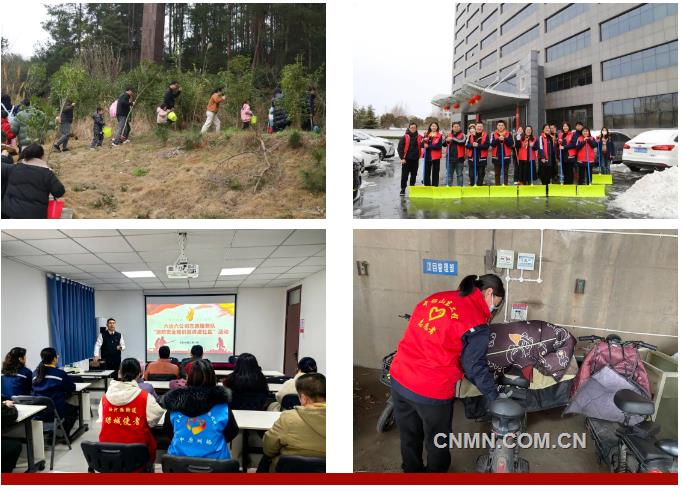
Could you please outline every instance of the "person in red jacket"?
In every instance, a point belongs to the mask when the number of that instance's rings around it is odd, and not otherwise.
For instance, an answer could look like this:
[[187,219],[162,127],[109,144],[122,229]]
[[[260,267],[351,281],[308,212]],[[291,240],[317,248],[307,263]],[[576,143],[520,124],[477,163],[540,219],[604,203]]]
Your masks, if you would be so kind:
[[[504,121],[500,120],[497,123],[497,128],[491,137],[490,142],[490,146],[492,150],[492,159],[495,170],[495,184],[500,185],[502,177],[504,186],[508,184],[508,174],[511,163],[512,150],[514,145],[513,137],[507,129]],[[504,176],[501,177],[503,163],[504,165]]]
[[576,150],[572,142],[574,133],[570,128],[569,122],[563,122],[562,129],[559,133],[558,137],[559,153],[559,164],[561,167],[561,174],[563,177],[563,184],[574,184],[574,174]]
[[11,125],[8,118],[8,114],[5,110],[1,110],[1,131],[5,133],[7,137],[8,142],[10,142],[16,138],[16,135],[12,132]]
[[543,185],[549,185],[556,172],[557,165],[556,158],[556,136],[551,134],[551,128],[549,124],[544,124],[542,132],[538,140],[539,146],[539,176]]
[[[590,129],[586,127],[582,127],[582,133],[577,139],[576,145],[578,168],[578,184],[591,184],[591,172],[594,167],[599,165],[595,151],[598,145],[597,141],[591,136]],[[591,169],[588,172],[588,162]]]
[[[466,376],[491,402],[498,397],[496,385],[487,363],[487,348],[490,334],[488,322],[504,300],[505,292],[503,282],[497,275],[487,274],[482,276],[470,275],[461,280],[458,290],[435,293],[421,301],[414,309],[390,367],[391,391],[396,423],[399,429],[401,442],[402,467],[405,472],[447,472],[451,459],[448,447],[438,448],[434,439],[437,434],[449,435],[452,431],[453,407],[456,383]],[[425,468],[422,455],[426,446],[427,463]]]
[[533,134],[533,128],[530,126],[526,126],[523,135],[517,135],[516,145],[519,164],[520,169],[519,174],[519,183],[523,185],[532,184],[533,180],[537,179],[536,167],[538,156],[538,150],[539,146],[537,140]]
[[448,173],[446,176],[446,186],[452,186],[454,173],[457,177],[457,186],[463,187],[463,169],[465,154],[465,145],[466,137],[461,129],[461,124],[453,121],[450,134],[449,132],[442,145],[448,147],[448,154],[446,158],[449,158],[449,164]]
[[470,132],[466,145],[469,164],[469,175],[471,185],[482,186],[485,178],[485,172],[487,163],[489,142],[487,133],[484,130],[483,123],[477,122],[473,133]]
[[443,137],[437,122],[432,122],[429,127],[423,138],[424,155],[425,159],[424,172],[424,186],[439,186],[439,181],[440,161],[442,157],[442,149]]

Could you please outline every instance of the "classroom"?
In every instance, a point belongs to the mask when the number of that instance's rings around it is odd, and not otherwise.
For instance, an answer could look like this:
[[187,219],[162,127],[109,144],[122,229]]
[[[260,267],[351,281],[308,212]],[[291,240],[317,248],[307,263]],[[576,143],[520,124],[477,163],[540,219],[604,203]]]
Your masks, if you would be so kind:
[[[23,229],[2,231],[2,440],[3,472],[324,472],[326,447],[325,284],[325,231],[316,229],[230,230]],[[17,408],[13,420],[6,420],[6,409]]]

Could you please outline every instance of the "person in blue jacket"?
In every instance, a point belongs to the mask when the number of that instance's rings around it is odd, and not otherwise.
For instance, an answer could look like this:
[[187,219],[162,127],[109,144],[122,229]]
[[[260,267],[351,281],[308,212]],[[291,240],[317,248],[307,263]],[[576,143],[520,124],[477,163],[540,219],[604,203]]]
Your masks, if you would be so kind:
[[614,143],[607,127],[603,127],[601,130],[601,134],[597,138],[598,145],[597,152],[599,156],[598,159],[600,171],[601,174],[610,174],[610,166],[616,154]]
[[[54,404],[59,415],[64,421],[64,429],[69,435],[75,422],[78,418],[79,408],[67,402],[67,399],[76,388],[75,384],[63,370],[57,368],[58,355],[55,349],[51,347],[47,347],[42,350],[40,354],[41,360],[33,375],[33,395],[47,397],[53,400]],[[45,415],[46,420],[51,420],[53,415]]]
[[26,349],[21,347],[13,347],[7,354],[3,363],[1,381],[2,388],[1,390],[3,399],[9,399],[16,395],[30,395],[32,388],[32,381],[33,375],[30,369],[26,368]]
[[192,368],[188,376],[186,388],[172,390],[163,397],[162,404],[168,411],[164,423],[164,429],[173,435],[167,453],[170,455],[217,459],[231,459],[229,443],[240,431],[229,405],[230,399],[228,390],[221,385],[217,385],[215,373],[209,360],[199,359],[192,363]]
[[490,145],[490,141],[488,136],[484,129],[483,122],[477,122],[474,131],[469,134],[466,145],[469,162],[469,173],[471,185],[483,186],[488,156],[488,149]]

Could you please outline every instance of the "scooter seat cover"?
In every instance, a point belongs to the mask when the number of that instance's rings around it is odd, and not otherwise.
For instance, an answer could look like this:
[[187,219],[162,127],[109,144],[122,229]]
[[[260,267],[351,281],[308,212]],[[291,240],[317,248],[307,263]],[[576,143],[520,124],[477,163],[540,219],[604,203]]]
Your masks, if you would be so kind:
[[654,405],[651,400],[629,389],[618,390],[614,396],[614,402],[616,406],[625,413],[629,414],[646,415],[650,415],[654,413]]
[[677,457],[678,455],[678,441],[671,439],[664,439],[656,442],[656,446],[668,454]]
[[658,460],[666,461],[667,460],[672,461],[673,457],[661,449],[654,440],[640,438],[630,435],[625,435],[623,440],[627,446],[636,456],[638,461],[643,462],[650,462]]
[[519,418],[523,416],[524,412],[524,408],[520,404],[513,400],[504,398],[499,398],[492,402],[490,407],[491,415],[502,418]]

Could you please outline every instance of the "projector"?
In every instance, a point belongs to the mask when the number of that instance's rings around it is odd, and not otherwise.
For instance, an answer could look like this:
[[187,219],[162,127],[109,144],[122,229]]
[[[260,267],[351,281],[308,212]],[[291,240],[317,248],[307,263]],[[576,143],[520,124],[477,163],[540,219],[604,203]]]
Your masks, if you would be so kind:
[[175,264],[166,266],[166,274],[169,279],[185,279],[190,278],[194,279],[199,277],[199,267],[197,264],[181,263],[177,263]]

